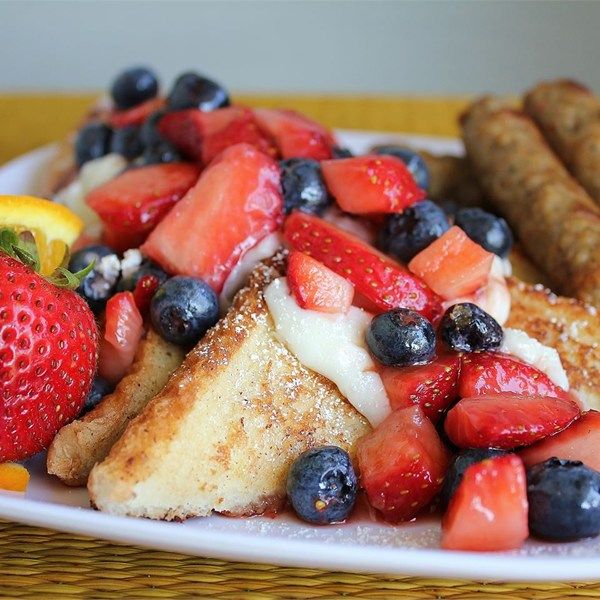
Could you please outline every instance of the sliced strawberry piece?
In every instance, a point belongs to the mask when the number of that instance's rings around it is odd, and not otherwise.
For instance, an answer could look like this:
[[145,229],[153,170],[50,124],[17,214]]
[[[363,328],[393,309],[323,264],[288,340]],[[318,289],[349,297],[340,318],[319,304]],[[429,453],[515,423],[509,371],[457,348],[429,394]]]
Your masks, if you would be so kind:
[[294,250],[290,255],[288,262],[287,278],[290,289],[300,307],[311,310],[328,313],[340,313],[347,312],[351,306],[354,293],[354,288],[350,282],[308,255]]
[[501,551],[519,548],[528,536],[528,508],[525,470],[522,462],[515,454],[485,460],[468,467],[456,492],[452,498],[442,522],[442,547],[451,550],[480,551]]
[[552,382],[546,374],[534,367],[525,363],[510,355],[494,352],[482,352],[463,355],[459,384],[459,394],[462,398],[482,395],[497,394],[507,392],[521,395],[546,396],[570,399],[570,394]]
[[405,208],[423,199],[426,195],[417,185],[403,161],[394,156],[367,156],[323,161],[321,166],[326,185],[338,204],[345,212],[357,214],[401,212]]
[[[203,112],[195,109],[186,110],[170,112],[161,118],[158,124],[158,130],[161,135],[175,146],[185,157],[202,165],[202,144],[205,133],[206,126]],[[218,110],[214,113],[219,113],[222,111]]]
[[366,491],[370,504],[381,512],[385,519],[393,522],[411,519],[432,500],[435,495],[441,488],[450,457],[431,422],[425,416],[418,406],[393,411],[373,432],[368,434],[359,441],[357,453],[361,484]]
[[110,125],[115,128],[121,128],[127,126],[136,126],[140,125],[153,113],[162,108],[165,104],[165,98],[153,98],[127,110],[115,111],[110,114],[108,118]]
[[474,292],[486,283],[491,269],[494,255],[473,241],[457,226],[453,226],[440,237],[414,257],[408,265],[409,270],[420,277],[437,293],[447,300],[467,296]]
[[382,366],[379,370],[392,410],[418,405],[432,422],[436,423],[446,409],[456,398],[458,394],[458,379],[460,363],[460,357],[456,354],[442,354],[429,364],[410,367],[388,367]]
[[216,156],[225,149],[238,143],[249,143],[270,156],[277,157],[277,149],[274,143],[259,127],[252,111],[246,107],[234,106],[206,112],[193,109],[173,112],[166,115],[161,119],[158,128],[160,133],[177,147],[186,157],[203,164],[207,164]]
[[579,417],[580,413],[578,405],[570,399],[521,395],[505,393],[461,399],[448,413],[445,423],[445,429],[451,441],[461,448],[490,448],[511,449],[532,444],[567,427],[573,421]]
[[553,457],[569,460],[579,461],[600,472],[600,413],[592,410],[584,414],[565,430],[542,441],[522,451],[520,455],[526,466],[532,466]]
[[141,314],[145,314],[150,305],[150,301],[160,285],[158,277],[151,275],[144,275],[138,279],[137,283],[133,292],[135,302]]
[[119,292],[109,299],[106,306],[105,327],[104,335],[100,342],[100,350],[98,371],[101,376],[111,383],[115,384],[122,379],[133,362],[139,343],[143,334],[143,319],[136,305],[132,292]]
[[311,158],[317,160],[323,160],[332,158],[332,149],[335,143],[331,133],[321,125],[293,111],[269,109],[255,109],[254,114],[259,125],[276,143],[283,158]]
[[238,144],[227,149],[204,171],[196,184],[149,236],[141,251],[155,261],[169,273],[201,277],[219,293],[227,276],[244,253],[280,226],[283,220],[283,201],[280,189],[280,174],[278,165],[274,160],[248,144]]
[[382,312],[399,307],[415,310],[431,321],[436,321],[442,314],[440,299],[424,282],[397,263],[350,233],[345,232],[317,217],[301,212],[295,212],[287,218],[284,229],[285,237],[293,248],[310,255],[338,274],[350,281],[359,293]]
[[[246,108],[238,107],[224,108],[220,111],[232,110],[236,111],[232,119],[222,127],[218,128],[207,127],[207,132],[203,140],[202,159],[206,165],[225,149],[239,143],[246,143],[254,146],[266,154],[275,158],[278,156],[278,150],[274,143],[259,127],[251,110]],[[217,111],[207,112],[205,119],[210,120]]]
[[169,211],[176,202],[180,200],[198,179],[199,171],[194,165],[183,163],[170,163],[147,166],[129,170],[91,191],[86,198],[86,202],[100,217],[104,225],[105,233],[110,237],[111,247],[118,251],[138,246],[148,234]]

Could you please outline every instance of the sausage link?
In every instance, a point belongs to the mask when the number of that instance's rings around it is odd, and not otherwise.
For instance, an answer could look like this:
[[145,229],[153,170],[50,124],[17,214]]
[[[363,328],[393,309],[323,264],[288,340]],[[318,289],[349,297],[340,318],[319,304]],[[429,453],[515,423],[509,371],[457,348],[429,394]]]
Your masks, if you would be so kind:
[[556,290],[600,307],[600,209],[568,172],[551,150],[532,120],[501,99],[486,97],[474,103],[462,117],[462,130],[467,153],[483,188],[490,200],[509,222],[528,255],[548,276]]
[[540,83],[526,95],[524,105],[526,113],[537,123],[547,140],[569,169],[594,200],[600,205],[600,101],[589,89],[578,83],[568,80],[559,80]]

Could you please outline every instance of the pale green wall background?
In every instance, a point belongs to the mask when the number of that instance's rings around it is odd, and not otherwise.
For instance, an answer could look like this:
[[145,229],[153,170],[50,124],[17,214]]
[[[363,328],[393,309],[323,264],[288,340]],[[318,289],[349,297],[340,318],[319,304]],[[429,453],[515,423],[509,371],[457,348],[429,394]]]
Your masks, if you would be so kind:
[[54,1],[0,0],[0,90],[64,89],[77,90],[95,89],[105,86],[119,69],[134,62],[154,65],[167,85],[180,70],[199,69],[225,82],[232,90],[253,91],[392,93],[397,92],[454,93],[507,92],[520,91],[542,78],[570,75],[600,90],[600,1],[452,1],[401,0],[327,1],[155,1]]

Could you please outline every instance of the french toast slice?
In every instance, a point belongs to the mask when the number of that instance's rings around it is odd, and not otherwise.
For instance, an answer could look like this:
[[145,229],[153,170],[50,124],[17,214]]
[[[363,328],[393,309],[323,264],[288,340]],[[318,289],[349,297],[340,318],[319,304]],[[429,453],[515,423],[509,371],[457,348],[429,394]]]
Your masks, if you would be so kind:
[[583,406],[600,410],[600,317],[596,308],[575,299],[557,296],[541,285],[531,285],[510,277],[507,281],[511,297],[511,310],[506,326],[522,330],[545,345],[556,348],[568,377],[571,389],[576,392]]
[[141,343],[133,363],[127,374],[119,383],[114,391],[103,399],[97,406],[80,418],[66,425],[60,429],[49,448],[47,455],[47,467],[48,473],[58,476],[64,484],[74,486],[82,486],[86,484],[88,476],[95,463],[104,459],[113,445],[120,437],[131,419],[141,412],[148,402],[164,387],[170,376],[183,361],[185,353],[181,348],[164,340],[154,331],[150,329]]
[[91,502],[99,509],[115,514],[171,520],[207,515],[214,511],[237,516],[246,516],[277,510],[285,501],[285,480],[290,463],[303,451],[315,445],[334,444],[352,452],[358,439],[370,430],[368,423],[345,399],[334,384],[322,376],[305,368],[278,340],[262,292],[266,285],[285,272],[285,253],[280,253],[268,262],[260,264],[251,275],[248,286],[238,293],[229,312],[190,353],[166,386],[131,423],[105,459],[93,468],[88,481]]

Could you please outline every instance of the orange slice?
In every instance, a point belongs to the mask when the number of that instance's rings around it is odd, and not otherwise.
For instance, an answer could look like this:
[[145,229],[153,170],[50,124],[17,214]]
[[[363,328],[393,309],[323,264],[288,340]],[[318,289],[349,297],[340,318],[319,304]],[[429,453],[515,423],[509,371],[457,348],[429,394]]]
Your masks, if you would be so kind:
[[13,229],[18,233],[25,231],[31,232],[35,240],[38,251],[41,267],[40,271],[42,275],[50,275],[57,267],[61,265],[70,247],[80,234],[83,228],[83,221],[69,209],[62,205],[43,199],[28,196],[0,195],[0,228],[5,227]]
[[19,492],[24,492],[28,486],[30,475],[27,469],[21,465],[16,463],[2,463],[0,466],[0,489]]

